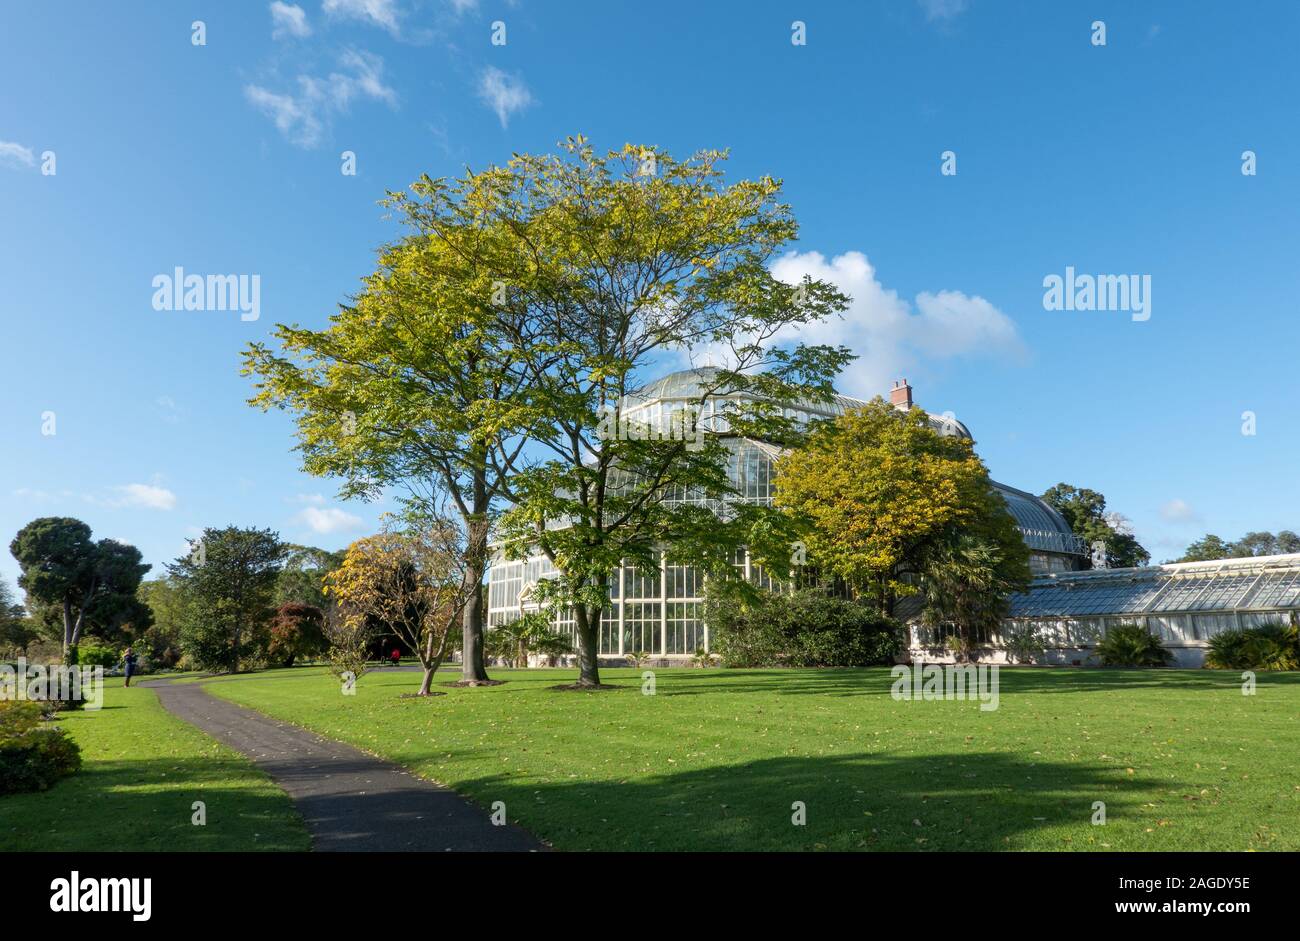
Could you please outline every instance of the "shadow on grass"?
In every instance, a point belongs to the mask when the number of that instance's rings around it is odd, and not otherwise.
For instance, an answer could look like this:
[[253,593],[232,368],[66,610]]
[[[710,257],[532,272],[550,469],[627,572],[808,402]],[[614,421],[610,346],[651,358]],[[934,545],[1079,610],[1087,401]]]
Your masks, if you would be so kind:
[[[310,847],[306,832],[288,797],[268,783],[261,787],[231,786],[232,780],[248,779],[249,765],[240,759],[219,757],[88,760],[82,769],[45,791],[0,796],[0,851],[271,851],[304,850]],[[193,824],[194,801],[206,804],[206,826]]]
[[[660,695],[672,696],[720,692],[764,692],[782,695],[822,695],[843,696],[888,694],[893,681],[889,667],[770,670],[752,669],[730,671],[670,670],[661,673]],[[1023,693],[1079,693],[1146,689],[1180,691],[1241,690],[1241,671],[1080,668],[1045,668],[1002,666],[999,671],[1000,695]],[[1300,672],[1259,672],[1256,680],[1261,684],[1300,685]]]
[[[999,753],[951,753],[921,756],[877,754],[775,758],[697,771],[679,771],[636,780],[539,783],[495,775],[459,782],[456,789],[485,805],[503,799],[512,818],[561,849],[735,851],[799,850],[980,851],[1020,849],[1096,849],[1105,838],[1106,828],[1090,826],[1096,800],[1105,802],[1110,824],[1138,821],[1157,796],[1181,786],[1172,781],[1125,775],[1123,769],[1028,761]],[[804,802],[806,825],[794,826],[795,802]],[[1068,842],[1060,832],[1035,839],[1043,830],[1071,826]]]

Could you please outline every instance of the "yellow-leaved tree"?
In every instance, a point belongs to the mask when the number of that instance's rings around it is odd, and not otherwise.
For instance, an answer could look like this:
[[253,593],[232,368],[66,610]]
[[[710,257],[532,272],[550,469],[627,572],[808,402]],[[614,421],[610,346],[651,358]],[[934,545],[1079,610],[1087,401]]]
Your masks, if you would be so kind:
[[325,577],[325,593],[338,604],[342,617],[357,631],[366,623],[379,623],[392,630],[415,652],[424,672],[417,696],[429,696],[433,677],[446,656],[454,628],[459,622],[472,589],[467,588],[464,577],[464,532],[450,519],[437,515],[412,517],[376,535],[357,540],[348,547],[341,565]]
[[[992,597],[998,598],[1025,585],[1029,577],[1026,547],[969,439],[939,432],[922,409],[900,410],[878,398],[814,429],[805,444],[784,456],[778,463],[774,503],[791,513],[801,530],[810,564],[843,580],[857,597],[869,600],[889,615],[898,596],[914,593],[932,568],[937,576],[956,541],[975,539],[991,548],[983,556],[992,568],[986,580]],[[944,620],[947,594],[927,595],[927,608]]]

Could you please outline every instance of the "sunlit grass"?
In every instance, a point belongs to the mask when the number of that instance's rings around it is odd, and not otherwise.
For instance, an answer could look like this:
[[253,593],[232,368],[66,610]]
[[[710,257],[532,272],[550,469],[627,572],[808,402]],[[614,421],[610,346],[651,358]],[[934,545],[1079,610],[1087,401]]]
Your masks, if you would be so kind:
[[[247,760],[164,710],[151,690],[137,686],[124,688],[120,679],[106,680],[104,709],[64,712],[59,720],[82,748],[83,769],[44,792],[0,796],[0,850],[51,851],[167,850],[172,851],[301,850],[309,848],[307,833],[288,796]],[[206,826],[195,826],[193,804],[200,800],[206,805]]]
[[[369,673],[360,680],[355,696],[343,696],[337,681],[317,667],[222,679],[208,686],[212,692],[392,759],[483,804],[504,800],[510,817],[560,849],[650,850],[886,849],[891,850],[1300,850],[1300,674],[1261,674],[1257,696],[1242,696],[1239,675],[1212,671],[1001,670],[1000,708],[984,713],[977,702],[895,701],[888,669],[804,671],[658,670],[655,696],[642,695],[640,670],[602,670],[602,678],[626,688],[600,693],[558,692],[548,688],[575,678],[568,670],[493,671],[503,686],[469,689],[434,687],[447,694],[426,701],[398,698],[418,685],[418,673]],[[1106,803],[1106,826],[1092,825],[1097,801]],[[795,801],[806,807],[806,826],[793,825]]]

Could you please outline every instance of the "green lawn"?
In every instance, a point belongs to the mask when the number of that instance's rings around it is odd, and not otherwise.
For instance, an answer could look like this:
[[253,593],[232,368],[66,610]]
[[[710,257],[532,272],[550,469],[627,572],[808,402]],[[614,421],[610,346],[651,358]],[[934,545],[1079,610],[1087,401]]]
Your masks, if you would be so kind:
[[[310,846],[306,830],[287,796],[247,760],[164,710],[151,690],[139,687],[124,688],[120,679],[105,680],[105,701],[102,710],[69,712],[60,721],[82,748],[83,769],[44,792],[0,796],[0,851],[124,850],[213,851],[228,850],[305,850]],[[194,801],[206,802],[207,826],[192,824]]]
[[[431,700],[398,699],[418,684],[417,673],[368,673],[350,698],[320,668],[303,668],[214,681],[208,690],[399,762],[486,805],[502,799],[510,817],[562,850],[662,850],[1298,850],[1300,843],[1300,674],[1261,674],[1256,697],[1242,697],[1237,674],[1208,671],[1135,671],[1002,669],[1000,709],[983,713],[976,702],[893,701],[888,670],[781,671],[659,670],[656,696],[641,695],[638,670],[603,670],[604,678],[627,688],[603,693],[555,692],[546,687],[573,680],[573,671],[493,671],[505,686],[451,690]],[[1106,802],[1108,823],[1091,826],[1094,800]],[[795,800],[807,805],[807,826],[790,823]]]

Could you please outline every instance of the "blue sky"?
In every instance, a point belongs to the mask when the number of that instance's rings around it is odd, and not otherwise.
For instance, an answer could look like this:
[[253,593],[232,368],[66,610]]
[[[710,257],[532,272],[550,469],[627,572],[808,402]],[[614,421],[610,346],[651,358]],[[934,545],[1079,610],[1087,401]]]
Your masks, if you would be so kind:
[[[1037,492],[1061,480],[1102,490],[1158,560],[1174,556],[1198,534],[1300,527],[1293,479],[1300,460],[1300,413],[1295,409],[1300,152],[1294,43],[1300,16],[1296,3],[995,2],[991,0],[598,3],[471,0],[304,0],[288,2],[7,3],[0,21],[0,538],[40,515],[72,515],[139,547],[159,571],[204,525],[269,525],[291,540],[338,548],[374,526],[382,506],[340,503],[330,482],[299,473],[288,418],[250,410],[238,352],[282,321],[320,325],[372,266],[374,248],[396,233],[375,202],[423,173],[448,175],[584,133],[600,148],[634,141],[672,150],[730,147],[733,176],[781,176],[803,232],[780,271],[834,276],[856,299],[849,317],[818,335],[851,344],[862,357],[840,384],[854,395],[886,391],[890,377],[907,375],[921,405],[965,420],[996,479]],[[152,278],[180,266],[191,272],[260,275],[261,319],[245,323],[236,312],[154,311]],[[1070,266],[1080,273],[1151,275],[1151,319],[1138,323],[1123,311],[1045,311],[1043,279]],[[356,152],[356,176],[339,173],[343,150]],[[1242,151],[1257,153],[1257,175],[1242,175]],[[1106,22],[1106,46],[1091,44],[1093,21]],[[13,558],[1,552],[0,579],[17,577]],[[956,153],[956,176],[940,173],[943,151]],[[806,23],[807,45],[791,44],[793,21]],[[494,20],[506,23],[506,45],[491,44]],[[206,24],[206,45],[192,45],[193,21]],[[1256,413],[1257,434],[1241,434],[1246,410]],[[42,434],[44,413],[54,412],[55,435]]]

